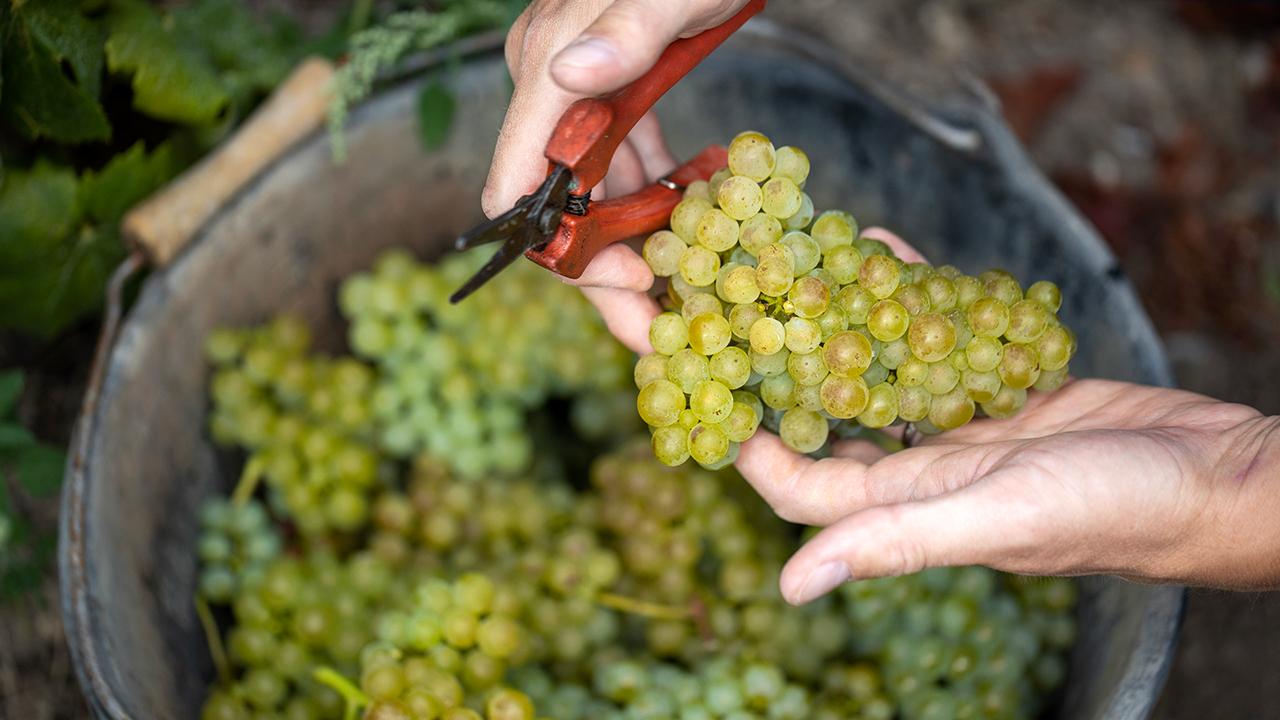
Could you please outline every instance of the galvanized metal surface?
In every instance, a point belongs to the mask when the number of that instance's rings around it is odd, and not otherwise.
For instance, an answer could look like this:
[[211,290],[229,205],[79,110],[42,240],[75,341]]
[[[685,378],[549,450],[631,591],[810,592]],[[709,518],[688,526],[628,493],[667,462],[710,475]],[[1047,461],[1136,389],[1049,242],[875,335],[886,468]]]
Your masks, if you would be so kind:
[[[340,349],[342,332],[333,297],[339,280],[391,245],[413,247],[423,258],[440,254],[455,233],[479,220],[478,194],[507,98],[507,82],[497,44],[485,58],[445,72],[458,97],[458,118],[446,148],[429,156],[417,150],[413,85],[386,92],[357,113],[345,167],[332,164],[326,140],[316,135],[276,163],[232,201],[173,265],[149,278],[103,366],[100,384],[86,401],[68,470],[60,548],[64,618],[80,678],[96,714],[112,718],[194,718],[212,672],[193,609],[195,509],[202,498],[227,488],[237,473],[231,459],[215,450],[205,434],[207,368],[202,357],[202,338],[215,325],[257,323],[280,311],[294,312],[313,324],[324,346]],[[1159,343],[1126,281],[1098,237],[1032,167],[1001,122],[974,104],[934,115],[879,87],[822,49],[754,22],[678,86],[658,107],[678,155],[687,155],[737,129],[755,128],[811,151],[815,170],[810,184],[818,207],[848,207],[865,224],[888,223],[932,257],[972,271],[999,264],[1023,278],[1048,277],[1064,289],[1063,319],[1081,332],[1077,373],[1168,385],[1172,379]],[[1085,579],[1079,618],[1081,634],[1057,716],[1073,720],[1147,717],[1170,664],[1184,594],[1177,588],[1139,586],[1108,578]]]

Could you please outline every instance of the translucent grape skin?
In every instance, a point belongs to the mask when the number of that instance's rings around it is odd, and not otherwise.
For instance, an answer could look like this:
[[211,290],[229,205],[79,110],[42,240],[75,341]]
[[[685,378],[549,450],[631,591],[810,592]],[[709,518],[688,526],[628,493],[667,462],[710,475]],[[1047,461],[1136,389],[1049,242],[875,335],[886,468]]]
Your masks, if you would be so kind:
[[671,355],[688,345],[688,329],[684,319],[678,313],[667,312],[661,314],[654,319],[650,326],[649,337],[650,342],[656,351],[665,355]]
[[791,217],[801,209],[802,201],[802,191],[790,178],[776,177],[767,181],[762,188],[762,196],[761,211],[768,215],[781,221]]
[[870,428],[883,428],[893,423],[898,418],[898,395],[892,384],[886,382],[882,382],[868,389],[868,399],[866,407],[857,416],[858,423]]
[[[703,214],[698,223],[696,230],[697,241],[700,246],[715,253],[725,252],[735,246],[739,239],[739,224],[725,212],[718,208],[712,208]],[[707,283],[694,283],[702,286]]]
[[726,179],[719,187],[717,195],[719,205],[726,215],[736,221],[743,221],[753,216],[761,210],[762,196],[761,186],[755,180],[742,176],[734,176]]
[[941,360],[949,356],[956,346],[956,331],[954,326],[946,316],[935,313],[928,313],[915,318],[909,329],[908,340],[912,353],[918,358],[926,362],[933,362]]
[[897,263],[893,258],[883,255],[875,255],[865,258],[859,270],[859,281],[860,285],[878,299],[889,298],[898,287],[900,283],[901,272]]
[[900,304],[892,300],[879,300],[870,310],[867,320],[867,328],[875,338],[884,342],[890,342],[903,336],[907,331],[910,324],[910,316],[907,310]]
[[687,326],[688,344],[694,351],[706,356],[714,355],[727,347],[732,338],[729,322],[724,316],[718,313],[703,313],[694,318]]
[[718,424],[727,418],[733,406],[732,392],[726,385],[714,380],[703,380],[698,383],[689,397],[689,407],[702,422],[710,424]]
[[689,433],[688,445],[691,457],[697,462],[705,466],[713,464],[721,460],[729,454],[730,442],[726,434],[718,425],[703,423],[698,423]]
[[786,340],[786,333],[785,326],[775,318],[764,317],[754,323],[751,328],[750,335],[750,344],[752,351],[765,355],[773,355],[783,348]]
[[679,417],[680,411],[685,410],[685,393],[671,381],[660,379],[647,384],[637,396],[637,409],[643,421],[653,427],[663,427],[673,425]]
[[821,386],[820,397],[822,408],[833,417],[844,419],[852,418],[863,412],[867,405],[869,398],[868,388],[861,377],[852,377],[838,376],[833,374],[824,379]]
[[733,175],[744,176],[758,183],[766,180],[774,171],[776,164],[776,151],[771,141],[760,132],[748,131],[738,134],[730,143],[728,149],[729,170]]
[[870,365],[873,353],[870,341],[858,331],[844,331],[831,336],[826,342],[823,348],[823,356],[829,372],[840,377],[857,377],[863,374]]
[[779,426],[779,436],[788,447],[800,453],[808,453],[815,452],[825,444],[829,430],[827,422],[821,415],[815,412],[798,408],[792,408],[784,413]]

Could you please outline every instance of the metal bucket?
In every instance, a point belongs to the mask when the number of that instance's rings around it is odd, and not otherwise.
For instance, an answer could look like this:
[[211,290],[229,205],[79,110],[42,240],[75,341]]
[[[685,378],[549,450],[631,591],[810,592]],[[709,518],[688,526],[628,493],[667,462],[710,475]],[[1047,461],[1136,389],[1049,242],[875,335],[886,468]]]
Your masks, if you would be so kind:
[[[340,347],[342,331],[334,300],[337,282],[389,246],[408,246],[424,257],[437,256],[458,231],[479,219],[478,196],[510,87],[496,39],[461,64],[441,63],[441,74],[455,91],[459,109],[446,147],[429,155],[418,148],[413,84],[385,92],[358,111],[349,138],[349,161],[336,167],[325,139],[315,133],[268,167],[216,212],[176,261],[151,275],[112,346],[105,346],[98,381],[90,387],[68,471],[59,551],[64,617],[79,676],[95,713],[110,718],[195,718],[213,670],[194,611],[196,508],[201,499],[226,490],[236,473],[206,436],[207,374],[201,339],[214,326],[256,323],[285,310],[307,319],[330,349]],[[830,51],[754,21],[675,88],[657,107],[679,157],[748,127],[810,150],[815,164],[811,186],[818,207],[847,207],[864,223],[890,224],[931,257],[971,271],[1002,265],[1021,277],[1054,279],[1067,299],[1061,317],[1079,331],[1081,352],[1073,367],[1079,374],[1166,384],[1171,380],[1161,346],[1129,286],[1101,241],[1029,163],[1005,126],[980,102],[934,115],[874,84]],[[1183,600],[1181,588],[1140,586],[1108,578],[1084,579],[1079,614],[1080,637],[1055,717],[1130,719],[1149,715],[1171,661]]]

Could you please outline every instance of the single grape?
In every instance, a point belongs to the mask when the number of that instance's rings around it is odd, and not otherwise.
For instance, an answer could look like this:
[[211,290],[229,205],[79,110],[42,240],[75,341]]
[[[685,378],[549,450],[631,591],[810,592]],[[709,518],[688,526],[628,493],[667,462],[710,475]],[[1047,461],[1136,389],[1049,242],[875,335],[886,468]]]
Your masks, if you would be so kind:
[[860,376],[870,365],[872,358],[872,347],[870,342],[862,333],[855,331],[844,331],[831,336],[826,342],[823,348],[823,356],[828,370],[834,375],[851,378]]
[[877,361],[873,360],[866,371],[861,376],[865,383],[870,387],[886,381],[892,372]]
[[687,197],[676,205],[672,212],[670,220],[670,227],[677,236],[687,244],[697,243],[697,229],[703,215],[712,209],[712,204],[706,199],[694,197]]
[[823,410],[821,398],[821,383],[806,385],[798,383],[795,388],[795,394],[796,406],[803,409],[818,412]]
[[931,406],[928,417],[928,421],[941,430],[947,430],[959,427],[969,422],[973,417],[975,410],[974,401],[968,397],[963,387],[957,387],[946,393],[933,395]]
[[736,389],[745,385],[750,376],[752,369],[751,360],[745,351],[737,347],[726,347],[710,358],[709,367],[711,378],[722,383],[731,389]]
[[[759,425],[760,415],[752,405],[741,402],[735,401],[728,417],[720,425],[731,442],[744,442],[754,434]],[[760,404],[758,397],[755,404]]]
[[810,168],[810,162],[806,153],[801,149],[791,146],[784,146],[775,150],[775,166],[772,176],[776,178],[787,178],[799,186],[803,185],[809,174]]
[[793,230],[784,234],[780,242],[792,251],[793,261],[793,273],[799,277],[805,275],[816,268],[822,259],[821,249],[817,242],[807,233]]
[[992,297],[983,297],[974,301],[968,308],[966,317],[970,328],[975,336],[997,338],[1003,335],[1009,324],[1009,315],[1008,306],[1000,300]]
[[738,304],[744,304],[753,303],[760,296],[760,290],[756,282],[756,268],[749,266],[741,265],[733,267],[726,266],[727,270],[723,267],[717,282],[717,294],[727,302]]
[[749,335],[751,350],[762,355],[773,355],[783,348],[787,338],[787,331],[785,326],[775,318],[763,317],[755,322],[751,327]]
[[965,348],[965,355],[969,368],[978,372],[988,372],[996,369],[1000,363],[1003,353],[1003,344],[997,339],[990,337],[974,337]]
[[1042,371],[1033,386],[1036,390],[1044,392],[1049,392],[1057,389],[1064,384],[1068,376],[1068,366],[1064,366],[1056,370],[1046,370]]
[[985,296],[985,289],[983,284],[978,279],[971,276],[962,275],[953,279],[957,295],[957,307],[966,310],[977,300]]
[[980,372],[971,368],[961,373],[961,384],[969,398],[979,403],[985,403],[994,399],[1001,387],[1001,379],[995,371]]
[[684,319],[679,314],[672,312],[667,312],[659,315],[652,321],[649,331],[649,339],[656,352],[666,355],[671,355],[689,345],[688,329]]
[[838,291],[832,301],[842,309],[851,325],[866,325],[871,307],[878,301],[870,292],[858,285],[849,285]]
[[958,294],[955,285],[951,279],[937,272],[921,280],[920,285],[928,297],[933,311],[946,314],[957,308]]
[[730,388],[716,380],[703,380],[696,385],[689,397],[689,407],[702,422],[709,424],[717,424],[726,419],[732,409],[733,400]]
[[851,245],[838,245],[825,252],[822,267],[829,272],[836,283],[841,286],[849,285],[857,280],[858,274],[864,259],[856,248]]
[[762,191],[758,182],[744,176],[738,175],[726,179],[719,187],[717,196],[719,206],[727,216],[736,221],[742,221],[751,217],[761,210],[762,198]]
[[780,220],[774,216],[761,212],[741,222],[739,233],[739,242],[742,248],[752,255],[757,255],[761,249],[780,240],[784,232]]
[[901,278],[901,271],[895,258],[884,255],[873,255],[865,258],[859,270],[859,284],[879,300],[890,297],[899,286]]
[[856,223],[852,221],[852,217],[843,212],[835,211],[828,211],[819,215],[814,221],[811,234],[820,247],[824,255],[828,255],[838,247],[845,247],[856,250],[852,244],[857,232]]
[[1038,378],[1040,371],[1037,353],[1032,347],[1023,344],[1011,343],[1005,346],[1003,356],[997,369],[1000,378],[1003,383],[1016,389],[1024,389],[1032,386]]
[[980,403],[981,408],[987,416],[999,419],[1011,417],[1021,410],[1026,403],[1027,393],[1025,389],[1017,389],[1002,385],[992,400]]
[[869,396],[866,384],[860,377],[845,377],[832,374],[824,379],[821,386],[820,397],[822,408],[833,417],[844,419],[853,418],[866,408]]
[[707,357],[690,348],[685,348],[678,351],[669,358],[667,365],[667,379],[673,382],[685,393],[690,393],[695,385],[699,382],[710,378],[709,363]]
[[792,313],[802,318],[817,318],[825,312],[830,302],[830,294],[826,284],[816,277],[801,277],[795,281],[788,292],[788,299]]
[[761,382],[759,390],[760,396],[764,404],[776,410],[786,410],[796,405],[796,384],[794,380],[789,374],[784,373],[767,377]]
[[873,305],[868,315],[867,322],[867,328],[874,337],[884,342],[890,342],[903,336],[907,331],[910,324],[910,316],[907,310],[900,304],[893,300],[880,300]]
[[729,319],[732,333],[734,337],[740,340],[749,340],[751,327],[759,320],[764,317],[764,313],[759,304],[755,303],[734,304],[729,313]]
[[721,184],[734,174],[728,166],[721,168],[714,172],[708,182],[708,191],[711,201],[718,199],[718,191]]
[[812,221],[814,214],[814,206],[811,198],[807,193],[801,192],[801,202],[800,209],[794,214],[783,220],[783,227],[788,230],[803,230],[809,226]]
[[910,283],[902,283],[891,297],[904,306],[913,317],[927,313],[932,309],[928,295],[918,284]]
[[842,332],[848,329],[849,325],[847,317],[842,309],[834,305],[828,305],[827,309],[816,320],[820,330],[821,335],[824,341],[837,333]]
[[934,312],[915,317],[911,323],[907,337],[911,352],[918,358],[926,362],[936,362],[949,356],[956,347],[956,331],[954,325],[946,316]]
[[798,408],[792,408],[784,413],[779,426],[779,435],[785,445],[797,452],[804,453],[815,452],[825,444],[829,430],[827,422],[822,416],[815,412]]
[[1010,342],[1021,343],[1032,343],[1039,339],[1048,326],[1049,314],[1040,303],[1029,299],[1018,301],[1009,308],[1009,324],[1004,334]]
[[668,230],[663,230],[654,233],[647,239],[643,247],[643,258],[657,277],[669,277],[679,272],[680,259],[687,245],[676,233]]
[[697,292],[685,297],[680,309],[681,317],[688,323],[701,314],[707,313],[722,314],[723,307],[719,298],[709,292]]
[[896,384],[900,386],[915,387],[923,385],[928,376],[930,364],[914,356],[911,356],[903,360],[896,369]]
[[785,343],[788,350],[793,353],[807,353],[812,352],[818,348],[822,340],[820,327],[813,320],[793,316],[785,325]]
[[641,389],[637,399],[637,409],[642,419],[647,424],[654,427],[665,427],[675,423],[681,410],[685,409],[685,395],[676,384],[668,380],[655,380]]
[[733,175],[744,176],[756,182],[763,182],[772,174],[776,165],[776,151],[770,139],[759,132],[748,131],[738,134],[731,142],[728,149],[729,168]]
[[715,464],[729,454],[730,442],[726,434],[718,425],[703,423],[699,423],[689,433],[688,445],[691,457],[697,462],[703,465]]
[[822,353],[817,351],[806,353],[792,352],[788,359],[787,366],[789,374],[801,385],[811,385],[819,383],[829,374]]
[[898,418],[898,396],[894,386],[886,382],[882,382],[869,388],[867,404],[863,411],[857,415],[858,422],[864,426],[871,428],[883,428],[893,423]]
[[1026,298],[1038,303],[1049,313],[1056,313],[1060,308],[1062,300],[1061,292],[1057,285],[1049,281],[1042,280],[1032,284],[1026,291]]
[[960,374],[949,361],[944,361],[929,363],[928,373],[922,386],[933,395],[941,395],[952,391],[960,381]]
[[709,182],[704,180],[695,180],[687,185],[682,198],[687,199],[691,197],[695,197],[706,200],[710,202],[712,198],[709,191]]
[[791,264],[782,259],[761,259],[755,269],[757,286],[762,294],[773,297],[779,297],[785,295],[794,281],[794,272]]
[[986,294],[990,297],[999,300],[1007,306],[1011,306],[1023,299],[1022,289],[1016,279],[1011,275],[1003,271],[992,270],[983,273],[978,279],[982,280],[986,278],[984,282]]
[[722,314],[709,312],[698,315],[688,325],[687,332],[689,345],[694,351],[706,356],[712,355],[727,347],[732,338],[732,334],[728,320]]
[[760,353],[753,348],[748,352],[751,359],[753,372],[765,378],[785,373],[788,359],[790,352],[784,347],[777,352],[769,354]]
[[705,287],[711,285],[715,282],[720,266],[720,259],[716,252],[699,245],[692,245],[685,249],[681,256],[679,264],[680,276],[693,287]]
[[895,386],[898,396],[898,412],[901,419],[908,422],[917,422],[927,417],[931,406],[932,396],[927,390],[920,386],[907,386],[900,383]]
[[1056,371],[1066,366],[1069,361],[1074,350],[1075,342],[1069,331],[1064,326],[1049,327],[1034,344],[1038,356],[1041,369],[1045,371]]

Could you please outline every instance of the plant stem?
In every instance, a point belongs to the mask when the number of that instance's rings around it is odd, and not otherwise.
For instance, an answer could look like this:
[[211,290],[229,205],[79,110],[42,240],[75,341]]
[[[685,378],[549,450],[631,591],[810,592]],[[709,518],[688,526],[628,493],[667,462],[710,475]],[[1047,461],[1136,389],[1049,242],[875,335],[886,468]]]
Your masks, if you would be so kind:
[[602,592],[597,595],[597,602],[602,605],[619,611],[659,620],[688,620],[694,615],[693,608],[689,606],[676,606],[650,602],[612,593]]
[[359,709],[369,704],[370,698],[352,682],[332,668],[325,666],[320,666],[313,671],[314,679],[336,691],[344,699],[344,720],[354,720]]
[[260,482],[263,472],[263,464],[261,458],[257,455],[253,455],[246,464],[236,487],[233,492],[232,497],[233,504],[238,507],[243,506],[254,494]]
[[229,684],[232,678],[230,664],[219,632],[211,610],[203,597],[197,595],[194,601],[196,613],[203,630],[218,677],[223,684]]

